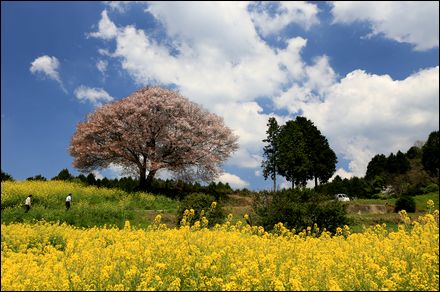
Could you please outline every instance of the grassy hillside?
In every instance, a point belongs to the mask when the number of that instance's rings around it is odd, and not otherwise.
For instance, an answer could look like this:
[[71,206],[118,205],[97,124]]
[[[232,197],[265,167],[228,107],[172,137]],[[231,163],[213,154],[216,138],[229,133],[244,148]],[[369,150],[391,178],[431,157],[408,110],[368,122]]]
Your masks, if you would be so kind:
[[[395,203],[397,199],[395,198],[391,198],[387,199],[362,199],[354,200],[348,203],[348,216],[351,221],[351,228],[356,232],[362,231],[364,227],[385,223],[389,229],[397,230],[397,225],[401,222],[400,215],[393,212]],[[416,218],[427,212],[427,201],[431,199],[434,203],[434,209],[439,209],[439,192],[432,192],[432,193],[414,196],[416,204],[416,212],[407,214],[412,218]]]
[[[130,220],[131,226],[146,227],[152,223],[157,214],[161,214],[163,223],[171,227],[176,226],[177,211],[179,207],[179,201],[160,196],[144,193],[129,193],[116,189],[99,188],[90,186],[86,187],[80,184],[61,181],[34,181],[12,182],[1,182],[1,221],[5,224],[16,222],[32,222],[36,220],[58,221],[81,227],[112,225],[122,228],[126,220]],[[361,199],[348,202],[348,216],[351,221],[351,228],[356,232],[362,231],[364,227],[385,223],[391,229],[396,229],[400,219],[399,214],[392,212],[396,199]],[[242,219],[244,214],[248,214],[253,218],[252,205],[252,193],[239,193],[231,194],[224,200],[223,208],[226,214],[233,214],[233,223]],[[434,201],[435,209],[439,209],[439,194],[437,192],[415,196],[417,213],[409,214],[413,219],[426,212],[426,203],[429,199]],[[24,213],[24,201],[28,194],[33,194],[33,205],[29,213]],[[64,202],[68,192],[73,194],[72,208],[66,212]]]
[[[146,193],[129,193],[116,189],[99,188],[90,186],[86,187],[80,184],[61,181],[32,181],[12,182],[1,182],[1,220],[4,225],[13,222],[31,222],[35,220],[58,221],[81,227],[85,227],[113,225],[123,228],[125,220],[130,220],[132,226],[147,227],[158,213],[164,213],[163,218],[164,223],[175,224],[175,214],[180,203],[163,196],[157,196]],[[33,195],[32,208],[28,213],[24,213],[24,201],[29,194]],[[65,199],[68,193],[72,193],[72,206],[68,212],[65,208]]]

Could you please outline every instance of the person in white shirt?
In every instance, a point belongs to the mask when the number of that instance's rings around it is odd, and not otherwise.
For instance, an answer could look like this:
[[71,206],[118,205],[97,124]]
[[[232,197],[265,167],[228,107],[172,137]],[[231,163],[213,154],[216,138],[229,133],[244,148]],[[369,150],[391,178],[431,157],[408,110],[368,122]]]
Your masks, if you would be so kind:
[[30,210],[31,206],[32,195],[30,195],[26,198],[25,203],[25,213],[26,213]]
[[65,201],[66,209],[67,210],[69,210],[71,205],[72,196],[73,195],[69,193],[67,197],[66,198],[66,203]]

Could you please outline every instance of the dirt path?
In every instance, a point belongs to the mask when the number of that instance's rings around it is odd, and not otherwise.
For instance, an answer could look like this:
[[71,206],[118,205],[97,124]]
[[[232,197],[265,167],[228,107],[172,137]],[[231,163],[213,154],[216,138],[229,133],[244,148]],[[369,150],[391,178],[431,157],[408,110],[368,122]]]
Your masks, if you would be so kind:
[[367,205],[363,204],[351,204],[347,206],[347,211],[350,213],[355,213],[360,215],[363,214],[381,214],[392,213],[394,209],[392,205],[371,204]]

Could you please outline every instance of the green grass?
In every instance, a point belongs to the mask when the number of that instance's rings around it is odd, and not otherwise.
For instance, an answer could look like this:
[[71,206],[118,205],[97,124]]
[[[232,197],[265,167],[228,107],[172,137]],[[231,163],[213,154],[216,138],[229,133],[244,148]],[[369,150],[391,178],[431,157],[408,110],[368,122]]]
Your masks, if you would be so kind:
[[[387,229],[392,230],[397,230],[398,224],[401,223],[399,214],[392,212],[393,213],[377,214],[368,214],[370,213],[363,214],[349,213],[348,217],[351,222],[350,226],[354,232],[361,232],[365,226],[367,227],[385,223],[387,225]],[[428,211],[427,204],[427,200],[433,200],[434,204],[434,209],[439,209],[439,192],[433,192],[431,193],[414,196],[416,204],[416,212],[407,214],[413,219],[414,219]],[[373,204],[380,205],[390,204],[390,205],[394,206],[397,199],[395,198],[390,198],[388,199],[360,199],[349,202],[349,204],[354,205],[369,205]]]
[[[414,197],[416,204],[416,209],[419,210],[426,211],[427,209],[426,203],[429,199],[434,201],[435,208],[438,209],[439,207],[439,193],[437,192],[433,192],[431,193],[414,196]],[[395,198],[389,198],[387,199],[358,199],[350,201],[348,204],[354,205],[355,204],[367,205],[372,204],[384,205],[387,203],[394,206],[397,199]]]
[[426,202],[429,200],[433,200],[434,204],[434,209],[439,209],[439,193],[437,192],[433,192],[427,194],[415,196],[414,198],[416,202],[416,209],[419,210],[427,211],[427,207]]

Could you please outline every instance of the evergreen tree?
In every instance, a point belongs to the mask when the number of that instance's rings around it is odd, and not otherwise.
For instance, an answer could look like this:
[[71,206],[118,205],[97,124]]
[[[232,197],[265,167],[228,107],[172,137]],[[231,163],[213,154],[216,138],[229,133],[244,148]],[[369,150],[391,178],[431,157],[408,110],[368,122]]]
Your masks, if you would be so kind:
[[69,173],[68,169],[64,168],[66,169],[62,169],[57,176],[53,177],[52,180],[62,180],[69,181],[73,179],[73,176]]
[[317,187],[319,178],[320,183],[324,183],[328,181],[336,170],[337,157],[333,150],[331,149],[327,140],[313,123],[313,122],[304,117],[298,116],[295,121],[298,125],[303,134],[306,146],[306,153],[311,164],[311,168],[309,170],[309,176],[314,177],[315,187]]
[[95,185],[96,183],[95,175],[92,173],[90,173],[86,178],[87,184],[90,185]]
[[306,150],[306,143],[302,132],[298,124],[294,121],[288,121],[283,127],[282,125],[277,141],[277,151],[278,155],[276,157],[275,162],[278,167],[279,174],[285,177],[288,181],[292,182],[292,189],[295,185],[300,186],[305,186],[308,179],[313,178],[310,174],[311,163]]
[[2,169],[1,171],[1,181],[14,181],[13,177],[9,174],[5,172],[4,173]]
[[30,181],[35,180],[43,181],[47,181],[47,179],[43,176],[39,174],[33,177],[28,177],[26,180]]
[[366,176],[364,177],[368,180],[373,180],[376,176],[383,177],[385,173],[387,170],[387,158],[382,154],[377,154],[379,155],[375,155],[369,163],[367,167]]
[[433,175],[439,177],[439,153],[440,149],[439,144],[439,131],[435,131],[430,133],[427,141],[422,148],[422,162],[424,169]]
[[268,128],[267,132],[267,138],[262,141],[269,144],[263,148],[263,159],[262,163],[263,173],[264,178],[266,179],[270,176],[273,181],[274,192],[276,189],[276,183],[277,167],[276,163],[277,151],[277,138],[280,131],[280,128],[275,118],[270,117],[267,124]]

